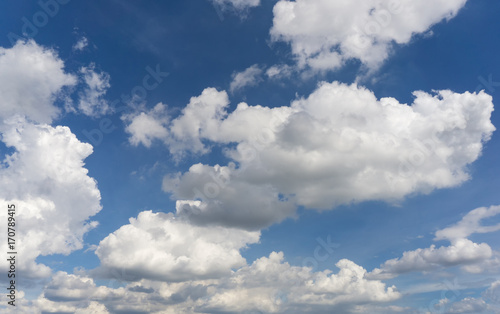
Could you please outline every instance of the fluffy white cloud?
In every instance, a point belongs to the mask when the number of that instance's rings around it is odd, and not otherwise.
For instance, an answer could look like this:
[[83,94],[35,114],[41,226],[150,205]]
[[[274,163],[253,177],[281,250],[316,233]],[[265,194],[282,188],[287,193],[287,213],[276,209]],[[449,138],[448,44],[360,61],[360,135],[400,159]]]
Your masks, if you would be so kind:
[[15,114],[25,115],[28,119],[41,123],[49,123],[60,114],[60,109],[53,103],[60,95],[62,87],[75,86],[77,81],[75,76],[65,73],[63,61],[58,58],[56,51],[39,46],[33,40],[25,42],[20,41],[12,48],[0,48],[0,98],[1,102],[0,111],[0,119],[5,119]]
[[336,275],[329,270],[313,273],[307,267],[294,267],[283,261],[283,253],[272,252],[268,258],[264,257],[257,260],[251,265],[238,270],[229,280],[225,289],[218,289],[204,308],[208,312],[226,311],[237,312],[253,310],[271,313],[281,312],[294,313],[315,312],[328,309],[329,311],[346,306],[351,307],[357,304],[373,302],[386,302],[398,299],[400,295],[393,286],[386,288],[382,282],[365,279],[366,270],[349,260],[342,259],[335,265],[340,269]]
[[196,278],[201,279],[230,274],[232,268],[242,267],[245,263],[245,259],[238,252],[248,244],[259,242],[260,232],[250,232],[237,229],[228,229],[220,227],[211,227],[193,226],[170,214],[148,212],[141,212],[136,219],[130,219],[130,224],[122,227],[101,241],[96,253],[101,261],[102,272],[112,271],[114,269],[122,270],[131,278],[146,278],[158,280],[179,281],[187,280]]
[[[55,127],[33,124],[21,118],[12,118],[4,123],[1,128],[2,140],[7,147],[11,147],[16,151],[6,156],[0,168],[0,201],[2,208],[7,208],[7,204],[15,204],[18,227],[16,235],[19,258],[17,266],[25,278],[34,277],[42,277],[50,275],[50,269],[44,265],[36,264],[35,260],[39,255],[66,254],[83,247],[83,235],[98,224],[87,219],[100,211],[100,194],[95,181],[87,175],[83,160],[92,153],[92,146],[79,141],[69,128],[60,126]],[[7,237],[3,233],[0,237],[2,251],[7,252]],[[7,221],[7,210],[1,210],[0,217],[3,221]],[[6,260],[2,259],[0,268],[4,271],[8,267]]]
[[219,6],[225,9],[233,8],[238,11],[243,11],[253,7],[259,6],[260,4],[260,0],[211,0],[214,4]]
[[435,236],[435,240],[447,240],[451,242],[451,245],[437,248],[432,244],[430,248],[420,249],[404,252],[402,257],[389,260],[382,264],[380,268],[374,269],[370,275],[374,278],[391,278],[403,273],[415,271],[424,271],[436,269],[442,267],[448,267],[458,265],[463,265],[462,269],[468,272],[477,273],[487,270],[492,270],[499,267],[499,259],[493,255],[495,254],[487,243],[475,243],[465,238],[474,233],[483,233],[492,232],[500,230],[497,226],[481,226],[480,221],[485,218],[494,216],[500,214],[499,206],[492,206],[488,208],[483,207],[472,210],[466,215],[456,224],[447,228],[436,231]]
[[218,279],[206,280],[193,280],[178,283],[143,280],[130,283],[124,287],[114,288],[96,285],[94,280],[84,275],[73,275],[62,272],[55,274],[41,296],[26,307],[34,313],[57,311],[76,312],[93,308],[114,313],[126,310],[143,313],[205,313],[234,312],[243,313],[259,311],[261,313],[315,313],[336,311],[348,312],[358,305],[379,304],[396,300],[401,296],[394,286],[388,288],[382,281],[365,279],[366,270],[352,262],[344,259],[335,264],[340,270],[335,274],[328,270],[312,273],[310,268],[292,266],[285,262],[283,254],[274,252],[267,257],[263,257],[232,272],[229,276]]
[[96,291],[92,291],[96,288],[96,286],[92,279],[87,277],[83,277],[76,275],[69,274],[60,271],[53,275],[52,279],[44,290],[44,296],[51,301],[63,301],[86,300],[90,300],[92,296],[96,294]]
[[489,138],[494,128],[490,121],[492,106],[491,97],[485,94],[458,94],[443,90],[434,96],[420,91],[414,93],[416,99],[410,107],[391,98],[376,99],[370,91],[353,85],[349,86],[336,83],[328,84],[324,83],[307,98],[294,101],[291,106],[295,112],[289,116],[281,129],[273,134],[269,132],[268,141],[259,152],[254,161],[246,163],[238,153],[231,155],[245,167],[249,177],[256,177],[271,182],[282,193],[295,195],[298,203],[309,207],[328,208],[343,203],[368,200],[388,200],[401,198],[411,193],[424,193],[436,188],[456,186],[468,178],[465,167],[478,158],[482,148],[482,141]]
[[147,147],[150,147],[153,141],[156,140],[167,141],[169,133],[165,126],[169,121],[166,112],[167,107],[159,102],[151,111],[144,111],[123,116],[122,119],[127,123],[125,131],[131,135],[129,141],[131,144],[136,146],[142,144]]
[[273,40],[289,42],[293,53],[296,57],[300,68],[308,66],[316,70],[334,69],[340,67],[349,59],[358,59],[368,67],[375,68],[388,57],[393,43],[400,44],[408,43],[414,35],[426,32],[430,27],[444,19],[448,20],[454,17],[465,4],[467,0],[427,0],[423,1],[401,0],[367,0],[359,1],[343,0],[339,1],[323,0],[298,0],[294,1],[280,0],[273,8],[274,15],[273,26],[270,32]]
[[84,114],[93,117],[98,117],[111,111],[111,108],[108,103],[103,97],[110,86],[109,82],[110,78],[108,74],[104,72],[99,73],[95,71],[95,65],[92,64],[88,67],[82,67],[80,70],[80,74],[84,83],[85,87],[79,94],[78,109]]
[[487,311],[487,305],[485,301],[481,299],[478,299],[470,297],[467,297],[462,300],[454,303],[450,306],[450,307],[446,313],[448,314],[465,313],[483,313],[486,309]]
[[178,118],[174,119],[169,127],[172,138],[169,143],[170,147],[170,151],[174,154],[178,154],[185,150],[190,150],[194,152],[205,153],[209,151],[201,141],[204,138],[210,138],[214,136],[219,128],[220,121],[226,114],[224,109],[229,103],[227,92],[219,92],[214,88],[206,88],[200,96],[191,98],[189,104],[183,109],[181,114]]
[[[200,153],[208,152],[213,144],[237,144],[223,148],[225,154],[236,162],[236,166],[225,169],[232,184],[219,184],[208,175],[218,176],[216,168],[195,166],[172,182],[169,176],[165,188],[178,198],[208,200],[222,204],[232,195],[239,195],[234,190],[241,187],[253,194],[263,187],[271,187],[275,203],[283,198],[309,208],[330,209],[340,204],[373,200],[396,201],[414,193],[430,193],[433,189],[457,186],[468,179],[467,166],[480,156],[484,142],[488,140],[495,129],[490,120],[493,106],[491,97],[483,92],[460,94],[445,90],[432,95],[421,91],[414,93],[415,99],[411,107],[392,98],[377,99],[372,92],[362,87],[335,83],[323,83],[308,97],[293,101],[291,106],[271,108],[240,103],[232,113],[225,112],[229,102],[226,93],[208,87],[199,97],[193,97],[179,117],[164,125],[171,135],[166,142],[173,154],[180,154],[185,150]],[[211,197],[206,193],[200,197],[193,195],[196,189],[203,192],[207,184],[219,188],[218,194]]]
[[160,140],[169,146],[171,152],[177,159],[186,151],[191,151],[197,153],[206,153],[211,150],[202,143],[203,138],[213,138],[216,134],[219,128],[219,119],[222,119],[226,114],[224,109],[229,103],[227,92],[219,92],[214,88],[208,88],[203,91],[201,95],[196,97],[192,97],[187,105],[182,111],[181,115],[171,122],[167,114],[167,107],[160,103],[150,110],[144,110],[122,116],[126,124],[125,130],[130,134],[129,142],[134,145],[144,144],[148,148],[154,140]]
[[263,69],[259,65],[255,64],[241,72],[237,72],[233,73],[232,77],[232,81],[230,84],[230,88],[231,94],[238,90],[243,89],[244,87],[257,85],[262,79]]
[[[75,87],[78,82],[77,76],[64,72],[64,63],[54,50],[43,47],[31,40],[24,42],[19,40],[13,48],[0,48],[0,99],[2,99],[2,106],[0,106],[0,118],[5,119],[15,115],[24,115],[30,120],[40,123],[50,123],[61,114],[61,110],[56,104],[57,100],[65,101],[69,111],[76,111],[71,106],[72,101],[68,93],[64,93],[64,87]],[[95,71],[95,64],[86,67],[82,67],[78,73],[82,82],[82,87],[78,95],[77,106],[80,111],[86,115],[96,117],[110,112],[111,108],[103,97],[110,86],[109,82],[110,78],[107,73]]]

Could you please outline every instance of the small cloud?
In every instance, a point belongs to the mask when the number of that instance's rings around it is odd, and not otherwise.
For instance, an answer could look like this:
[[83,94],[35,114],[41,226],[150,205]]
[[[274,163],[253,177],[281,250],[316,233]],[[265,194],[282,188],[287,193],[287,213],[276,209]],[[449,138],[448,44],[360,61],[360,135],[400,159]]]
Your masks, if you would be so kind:
[[232,94],[236,91],[248,86],[254,86],[258,84],[258,83],[262,81],[262,77],[263,70],[256,63],[248,68],[241,72],[237,72],[233,73],[232,78],[233,80],[230,85],[230,90]]
[[86,37],[82,37],[78,42],[73,45],[72,50],[75,51],[81,51],[85,49],[88,45],[88,39]]
[[122,119],[126,124],[125,131],[130,134],[129,143],[135,146],[142,144],[146,147],[150,147],[153,141],[158,139],[164,141],[168,138],[169,133],[166,127],[169,122],[169,118],[167,114],[167,106],[159,102],[154,108],[149,111],[143,111],[123,116]]
[[266,70],[266,76],[271,79],[277,79],[290,77],[293,71],[293,67],[285,64],[281,64],[279,65],[274,65],[270,67]]
[[111,111],[112,109],[104,98],[104,96],[110,87],[110,77],[108,73],[104,72],[96,72],[94,63],[87,67],[82,67],[79,71],[86,86],[83,91],[79,95],[78,109],[87,116],[96,117],[103,115]]
[[239,12],[242,12],[249,9],[250,8],[256,7],[260,5],[260,0],[212,0],[213,4],[217,5],[223,9],[233,9]]
[[85,253],[89,252],[93,252],[99,247],[96,245],[88,245],[88,248],[83,252]]

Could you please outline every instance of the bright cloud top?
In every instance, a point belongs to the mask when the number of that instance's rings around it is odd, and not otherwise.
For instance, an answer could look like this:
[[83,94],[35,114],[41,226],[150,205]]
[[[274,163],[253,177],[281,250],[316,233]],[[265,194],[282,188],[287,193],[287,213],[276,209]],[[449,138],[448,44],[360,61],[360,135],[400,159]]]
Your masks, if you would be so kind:
[[155,139],[160,139],[165,141],[168,137],[169,133],[164,125],[168,124],[169,119],[166,112],[167,107],[161,103],[156,105],[153,109],[148,112],[142,112],[138,114],[126,115],[122,117],[122,120],[126,121],[127,125],[125,131],[131,135],[129,141],[131,144],[136,146],[142,144],[147,147],[150,147],[152,143]]
[[[212,200],[220,204],[239,193],[233,190],[240,184],[246,194],[266,186],[275,192],[268,203],[285,201],[284,196],[307,208],[329,209],[338,205],[371,200],[395,201],[414,193],[427,193],[437,188],[453,187],[468,179],[467,166],[478,158],[481,153],[484,141],[488,140],[495,129],[490,120],[493,107],[492,98],[483,92],[458,94],[450,91],[440,91],[433,95],[423,92],[414,92],[415,99],[411,107],[392,98],[377,99],[372,92],[362,87],[335,83],[323,83],[309,96],[295,101],[288,107],[270,108],[242,103],[231,113],[226,112],[229,101],[226,93],[210,88],[191,100],[178,117],[168,122],[155,117],[154,112],[135,114],[128,127],[134,144],[144,131],[131,126],[144,119],[157,122],[147,124],[161,126],[158,138],[168,145],[174,155],[189,151],[196,153],[209,153],[211,143],[225,144],[236,143],[236,147],[224,149],[225,154],[236,162],[237,167],[226,166],[221,174],[217,167],[194,166],[187,172],[175,178],[167,177],[164,189],[172,193],[176,198]],[[220,212],[220,207],[209,206],[198,210],[207,214],[207,208],[214,208],[213,213]],[[145,144],[155,139],[155,133],[150,133]],[[221,177],[232,184],[218,183],[216,179]],[[225,213],[231,215],[229,208]]]
[[51,123],[53,119],[57,118],[61,111],[54,103],[60,95],[61,89],[64,87],[74,86],[77,81],[76,76],[65,73],[63,61],[59,59],[55,51],[39,46],[33,41],[23,42],[19,41],[15,46],[9,49],[0,47],[0,97],[2,104],[0,107],[0,118],[4,119],[16,114],[24,115],[31,120],[42,123]]
[[78,111],[89,116],[96,117],[110,112],[111,108],[104,97],[110,86],[108,73],[102,72],[96,72],[94,64],[82,67],[77,74],[66,73],[64,69],[65,65],[54,50],[43,47],[32,41],[18,41],[13,48],[0,48],[0,98],[2,102],[0,109],[0,118],[7,119],[14,115],[24,116],[29,120],[39,123],[51,123],[60,116],[62,111],[57,102],[64,103],[65,110],[77,112],[72,106],[73,101],[70,97],[78,82],[78,77],[81,77],[81,83],[82,90],[78,93],[77,104]]
[[[11,152],[5,155],[0,168],[0,200],[4,207],[11,203],[16,205],[19,224],[24,227],[17,230],[19,258],[19,266],[24,278],[37,278],[50,276],[51,270],[47,266],[35,263],[39,255],[68,254],[83,247],[83,236],[98,224],[88,219],[101,211],[100,199],[101,197],[95,180],[87,175],[89,171],[84,168],[84,161],[92,152],[92,146],[79,141],[69,128],[61,126],[53,127],[48,124],[58,117],[61,111],[57,100],[69,101],[69,93],[65,92],[64,87],[74,87],[77,83],[76,75],[65,73],[63,62],[54,51],[38,45],[33,41],[19,41],[11,49],[0,48],[0,96],[2,103],[0,107],[0,128],[1,140]],[[2,249],[7,253],[5,234],[2,234]],[[5,258],[0,265],[2,269],[7,269]],[[6,211],[1,211],[0,216],[6,220]]]
[[[97,226],[97,222],[88,221],[89,217],[93,216],[101,210],[100,195],[96,182],[87,175],[88,171],[84,167],[83,160],[92,153],[91,145],[79,142],[67,127],[30,124],[23,119],[12,119],[2,126],[2,139],[6,146],[14,148],[16,152],[6,156],[0,169],[0,200],[4,207],[11,203],[16,204],[18,221],[22,228],[18,228],[17,239],[20,259],[18,267],[22,270],[25,278],[50,276],[50,269],[43,265],[36,264],[35,260],[39,255],[68,254],[83,247],[83,237],[86,232]],[[7,241],[2,234],[2,250],[7,251]],[[0,218],[7,220],[6,211],[1,211]],[[5,258],[1,264],[1,269],[7,269]]]
[[409,42],[413,35],[426,32],[430,27],[444,19],[448,20],[454,17],[465,4],[467,0],[427,0],[423,1],[401,0],[378,0],[358,1],[344,0],[340,1],[322,0],[298,0],[294,1],[280,0],[274,7],[274,15],[273,26],[270,32],[273,40],[289,42],[293,53],[296,57],[300,68],[307,66],[315,70],[326,70],[338,68],[350,59],[358,59],[364,64],[371,68],[376,68],[388,57],[393,43],[400,44],[405,44]]
[[240,255],[239,250],[249,244],[258,242],[261,232],[250,232],[237,229],[229,229],[218,227],[213,228],[193,226],[179,220],[171,214],[143,212],[135,219],[130,219],[130,224],[122,227],[101,241],[96,252],[100,259],[102,267],[108,270],[116,269],[125,273],[128,278],[146,278],[158,280],[178,281],[216,277],[230,273],[232,268],[242,267],[245,263],[245,259]]
[[339,269],[338,273],[334,274],[329,270],[312,273],[309,268],[292,266],[283,261],[283,253],[272,252],[269,257],[263,257],[257,260],[251,265],[244,267],[237,271],[229,281],[225,289],[219,289],[204,310],[210,312],[225,311],[238,312],[251,310],[269,313],[279,313],[286,312],[301,313],[308,312],[342,310],[344,306],[350,308],[358,304],[367,303],[386,302],[398,299],[400,295],[393,286],[388,288],[381,281],[365,279],[367,271],[351,261],[344,259],[339,261],[336,265]]

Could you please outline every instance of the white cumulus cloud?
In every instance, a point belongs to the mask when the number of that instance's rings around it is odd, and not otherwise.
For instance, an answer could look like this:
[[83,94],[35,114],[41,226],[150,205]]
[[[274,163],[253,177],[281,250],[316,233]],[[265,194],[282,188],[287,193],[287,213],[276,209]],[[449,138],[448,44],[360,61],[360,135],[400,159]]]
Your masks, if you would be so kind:
[[182,111],[181,115],[172,121],[169,126],[169,130],[172,136],[169,141],[170,151],[174,154],[182,153],[182,151],[189,150],[200,153],[206,153],[210,150],[200,141],[204,138],[212,137],[219,128],[220,121],[226,114],[224,109],[229,103],[227,92],[220,92],[213,88],[207,88],[198,97],[192,97],[187,105]]
[[357,59],[370,68],[377,68],[389,55],[393,44],[407,44],[415,34],[425,33],[429,28],[443,20],[448,20],[454,17],[465,4],[467,0],[427,0],[423,1],[401,0],[359,0],[355,1],[347,0],[334,1],[328,0],[279,0],[273,8],[274,18],[272,28],[270,32],[274,41],[283,41],[289,43],[300,67],[307,66],[315,70],[322,70],[335,69],[343,65],[348,59]]
[[146,278],[159,280],[178,281],[216,277],[229,274],[232,268],[242,267],[246,261],[240,254],[239,250],[245,247],[249,244],[259,242],[260,232],[254,232],[216,227],[193,226],[186,222],[181,221],[171,214],[141,212],[136,219],[130,219],[130,224],[122,227],[101,241],[96,251],[104,271],[116,269],[123,270],[132,278]]
[[152,109],[148,111],[143,111],[123,116],[122,119],[127,123],[125,131],[131,135],[129,141],[131,144],[136,146],[142,144],[147,147],[150,147],[153,141],[157,140],[166,141],[168,138],[169,132],[165,126],[169,121],[166,111],[167,107],[163,104],[159,103]]
[[[30,123],[22,118],[12,118],[1,127],[2,139],[5,145],[14,149],[13,153],[6,156],[0,169],[0,202],[5,209],[8,204],[15,204],[18,224],[17,233],[19,260],[17,265],[25,278],[36,277],[44,277],[50,275],[50,269],[44,265],[38,264],[34,261],[39,255],[68,254],[83,247],[83,235],[98,224],[88,220],[101,210],[99,191],[95,180],[87,175],[88,171],[84,167],[84,159],[92,153],[92,146],[79,141],[69,128],[60,126],[55,127]],[[2,234],[1,250],[7,252],[6,235]],[[0,211],[0,218],[7,222],[7,211]],[[8,267],[4,258],[0,264],[3,271]]]
[[[298,313],[349,312],[358,305],[381,304],[397,300],[401,296],[394,286],[388,287],[381,281],[367,279],[365,269],[346,259],[340,260],[336,265],[339,269],[337,273],[327,270],[313,273],[310,268],[293,266],[284,261],[284,255],[280,252],[272,252],[269,256],[260,258],[249,265],[245,265],[224,277],[208,280],[188,280],[184,282],[178,282],[151,280],[138,280],[118,288],[98,286],[93,279],[83,274],[68,274],[62,271],[54,274],[51,281],[39,297],[23,306],[29,313],[52,312],[83,312],[97,309],[103,312],[118,313],[124,311],[132,311],[140,313],[208,313],[230,312],[247,313],[257,311],[261,313]],[[189,233],[191,229],[185,225],[185,232]],[[172,242],[179,238],[172,238]],[[158,256],[151,256],[152,260]]]
[[[402,104],[393,98],[377,99],[371,91],[359,86],[334,83],[322,83],[310,96],[293,101],[290,106],[271,108],[240,103],[233,112],[226,112],[229,102],[226,92],[208,88],[199,96],[193,98],[178,117],[163,125],[171,135],[166,142],[174,156],[189,151],[196,153],[208,153],[213,145],[225,145],[223,151],[236,165],[224,168],[232,184],[220,184],[208,176],[219,176],[208,166],[196,166],[172,180],[169,175],[163,188],[181,199],[206,201],[210,197],[212,203],[224,204],[240,193],[237,188],[253,193],[264,187],[269,188],[270,204],[286,200],[309,208],[330,209],[342,204],[372,200],[396,201],[416,193],[428,193],[435,189],[457,186],[470,178],[466,167],[480,156],[484,142],[489,140],[495,128],[490,120],[493,109],[492,98],[485,93],[456,93],[446,90],[431,94],[420,91],[414,92],[414,101],[412,105]],[[282,215],[278,213],[267,215],[271,220]],[[210,189],[218,189],[217,195],[210,196]],[[193,195],[196,190],[203,192]],[[206,208],[214,207],[205,203]],[[256,210],[256,215],[264,214]]]
[[26,42],[19,41],[11,48],[0,47],[0,97],[1,101],[0,112],[0,119],[6,119],[16,114],[25,115],[28,119],[41,123],[51,123],[53,119],[57,118],[61,110],[53,104],[61,95],[61,88],[76,85],[77,81],[76,76],[64,72],[64,64],[55,51],[41,46],[31,40]]

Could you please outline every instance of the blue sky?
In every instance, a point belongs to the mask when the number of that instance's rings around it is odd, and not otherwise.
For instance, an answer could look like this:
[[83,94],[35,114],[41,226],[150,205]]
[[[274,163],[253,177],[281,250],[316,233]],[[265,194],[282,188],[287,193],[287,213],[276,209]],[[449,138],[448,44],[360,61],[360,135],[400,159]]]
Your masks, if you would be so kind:
[[[6,205],[16,204],[18,246],[16,308],[10,306],[7,294],[2,293],[1,312],[11,313],[500,313],[500,201],[497,194],[500,181],[497,100],[500,89],[499,2],[491,0],[371,0],[349,1],[311,0],[278,0],[103,1],[45,0],[0,3],[0,123],[2,163],[0,181],[1,219],[7,223]],[[7,260],[3,257],[1,282],[7,286]],[[7,253],[6,231],[1,234],[2,255]]]

